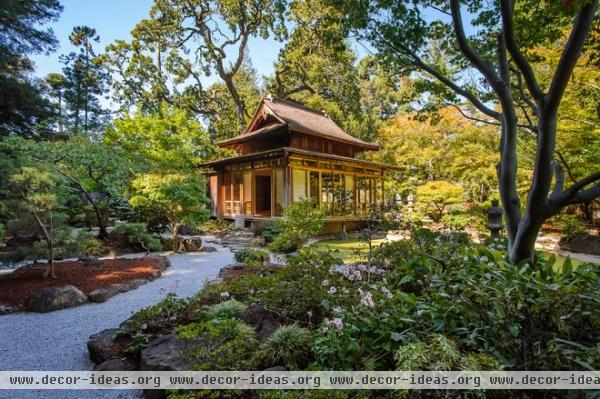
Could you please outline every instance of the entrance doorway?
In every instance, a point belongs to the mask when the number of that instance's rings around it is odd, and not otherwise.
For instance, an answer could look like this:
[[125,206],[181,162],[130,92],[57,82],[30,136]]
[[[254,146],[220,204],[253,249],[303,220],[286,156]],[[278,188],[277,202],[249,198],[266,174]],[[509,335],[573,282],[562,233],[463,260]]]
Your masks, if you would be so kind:
[[264,216],[271,217],[271,175],[269,170],[264,172],[257,172],[255,176],[255,214],[258,216]]

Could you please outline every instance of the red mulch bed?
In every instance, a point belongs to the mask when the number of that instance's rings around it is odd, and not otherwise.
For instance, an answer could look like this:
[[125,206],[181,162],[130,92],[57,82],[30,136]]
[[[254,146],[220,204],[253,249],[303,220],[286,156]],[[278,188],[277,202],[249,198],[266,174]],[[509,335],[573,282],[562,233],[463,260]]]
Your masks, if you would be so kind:
[[41,271],[45,270],[46,266],[42,264],[22,267],[9,274],[0,276],[0,304],[4,303],[17,308],[23,308],[25,302],[30,295],[43,288],[69,285],[73,285],[87,294],[96,289],[108,287],[112,284],[125,282],[136,279],[146,279],[151,280],[157,277],[157,272],[160,273],[157,260],[152,258],[140,258],[136,259],[111,259],[103,260],[102,266],[89,266],[80,261],[55,263],[55,270],[56,278],[40,278]]

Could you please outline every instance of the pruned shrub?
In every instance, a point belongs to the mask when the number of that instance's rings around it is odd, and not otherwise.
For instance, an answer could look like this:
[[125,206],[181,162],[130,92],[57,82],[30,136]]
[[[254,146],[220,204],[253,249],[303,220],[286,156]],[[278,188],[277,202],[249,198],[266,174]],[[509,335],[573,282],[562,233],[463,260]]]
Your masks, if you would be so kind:
[[236,261],[241,263],[248,264],[262,264],[268,262],[270,259],[268,252],[264,250],[255,248],[244,248],[239,251],[235,253],[234,257]]
[[162,246],[160,240],[147,232],[145,223],[124,223],[116,226],[110,234],[111,239],[116,242],[117,245],[127,245],[129,249],[141,251],[158,251],[162,250]]

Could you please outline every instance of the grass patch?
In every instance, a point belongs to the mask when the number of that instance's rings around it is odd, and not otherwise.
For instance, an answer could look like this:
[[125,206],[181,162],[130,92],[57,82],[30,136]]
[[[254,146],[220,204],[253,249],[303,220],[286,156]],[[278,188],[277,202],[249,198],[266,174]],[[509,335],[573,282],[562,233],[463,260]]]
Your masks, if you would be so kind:
[[[368,252],[368,244],[357,239],[350,239],[348,240],[323,240],[316,243],[311,246],[315,250],[323,252],[332,251],[332,255],[340,258],[345,262],[359,261],[366,260],[366,256]],[[372,240],[374,249],[387,240],[385,239]]]

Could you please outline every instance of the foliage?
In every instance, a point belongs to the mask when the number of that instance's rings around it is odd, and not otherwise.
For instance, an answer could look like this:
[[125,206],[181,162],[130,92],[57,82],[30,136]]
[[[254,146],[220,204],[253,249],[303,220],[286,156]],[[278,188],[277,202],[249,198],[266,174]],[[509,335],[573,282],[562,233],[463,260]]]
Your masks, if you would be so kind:
[[224,233],[232,229],[233,222],[223,219],[212,219],[199,226],[199,230],[209,233]]
[[54,278],[54,261],[56,248],[55,244],[59,239],[57,235],[65,236],[64,232],[55,228],[57,224],[65,216],[61,211],[62,205],[60,196],[56,189],[56,177],[47,172],[34,167],[21,167],[18,171],[10,177],[10,184],[17,194],[19,199],[18,206],[33,216],[36,224],[43,237],[48,261],[48,274]]
[[564,234],[564,239],[568,241],[569,240],[578,236],[587,234],[587,230],[585,222],[581,218],[581,217],[575,214],[571,215],[565,214],[559,217],[557,221],[559,226],[560,231]]
[[0,245],[3,245],[5,241],[5,238],[6,228],[4,224],[0,223]]
[[136,177],[131,183],[133,195],[130,200],[132,206],[156,212],[165,216],[169,223],[173,237],[173,250],[177,251],[177,227],[181,222],[193,227],[208,219],[209,213],[205,206],[207,200],[205,196],[205,187],[201,176],[177,174],[144,174]]
[[308,359],[312,340],[312,336],[310,330],[301,327],[295,324],[280,326],[260,347],[259,356],[270,366],[284,365],[286,367],[294,369],[302,368]]
[[132,337],[138,334],[142,334],[146,335],[172,327],[185,313],[188,309],[189,302],[187,299],[177,298],[174,293],[168,293],[162,301],[156,304],[138,311],[127,320],[120,325],[117,335],[126,335]]
[[[495,167],[498,161],[497,149],[498,145],[497,129],[491,126],[478,124],[463,118],[455,108],[447,107],[432,113],[405,112],[384,123],[379,131],[379,140],[383,148],[372,156],[377,160],[399,166],[400,170],[391,174],[391,181],[387,183],[391,190],[404,198],[415,193],[417,187],[428,181],[445,180],[462,183],[465,200],[471,202],[485,202],[494,191],[497,184],[497,175]],[[523,171],[519,176],[519,186],[527,184],[527,171]]]
[[[506,0],[484,4],[478,1],[458,1],[440,2],[433,7],[428,1],[405,2],[401,1],[341,2],[334,0],[350,29],[369,40],[390,67],[408,74],[417,70],[423,77],[422,93],[425,102],[455,105],[468,118],[501,127],[498,172],[498,186],[504,209],[510,259],[515,264],[525,259],[535,263],[535,241],[543,223],[569,205],[589,203],[600,195],[600,175],[593,173],[565,188],[565,172],[570,173],[556,146],[557,130],[561,103],[576,67],[582,61],[581,56],[588,48],[585,44],[597,16],[597,2],[548,2],[543,5],[531,0],[513,2]],[[525,197],[518,190],[518,159],[520,131],[536,136],[532,178]],[[547,64],[540,71],[535,69],[536,48],[552,44],[557,47],[556,65]],[[468,20],[462,18],[465,7],[470,13]],[[569,30],[568,39],[564,40],[564,32]]]
[[463,230],[472,223],[472,216],[468,213],[467,213],[462,205],[452,205],[448,207],[447,214],[443,215],[440,220],[445,227],[452,230]]
[[145,223],[123,223],[116,226],[111,233],[112,236],[124,236],[132,249],[140,249],[148,252],[153,251],[158,251],[162,250],[162,246],[160,240],[147,232]]
[[198,121],[190,117],[189,113],[179,109],[162,104],[157,113],[144,114],[139,112],[132,115],[126,115],[116,120],[106,131],[104,140],[108,143],[121,149],[130,157],[154,171],[192,172],[195,168],[199,159],[207,159],[215,154],[215,147],[206,131]]
[[367,258],[370,265],[374,247],[373,242],[376,238],[378,234],[387,233],[387,231],[399,227],[395,217],[393,208],[387,207],[377,204],[372,204],[368,210],[368,214],[363,217],[361,221],[360,237],[361,241],[366,242],[368,246],[368,251]]
[[268,252],[264,250],[256,248],[243,248],[234,254],[234,258],[237,262],[244,263],[248,265],[254,264],[258,264],[260,265],[269,261],[270,257]]
[[434,209],[430,214],[433,219],[437,221],[441,220],[447,206],[451,204],[456,204],[462,201],[463,188],[460,185],[442,180],[437,181],[431,181],[422,185],[417,188],[417,203],[421,204],[427,211]]
[[271,243],[277,236],[281,234],[282,230],[281,227],[276,224],[274,224],[266,227],[260,234],[260,236],[264,238],[266,243]]
[[[245,64],[249,39],[257,37],[266,39],[270,36],[279,39],[285,35],[286,29],[283,19],[285,3],[278,0],[269,0],[233,2],[219,0],[207,2],[185,3],[174,0],[154,0],[149,17],[139,22],[133,30],[131,41],[118,40],[107,48],[104,60],[119,78],[114,80],[114,90],[125,110],[136,104],[143,113],[156,112],[165,102],[187,111],[196,116],[219,119],[222,111],[226,119],[230,109],[228,102],[233,102],[237,123],[231,127],[229,134],[239,131],[249,116],[251,104],[246,104],[246,99],[258,101],[253,89],[256,83],[250,84],[240,75],[250,69]],[[218,76],[217,86],[205,87],[204,82],[207,75]]]
[[100,133],[106,124],[109,112],[102,108],[99,97],[108,91],[108,76],[93,48],[93,42],[99,42],[100,38],[94,29],[88,26],[75,26],[69,36],[69,40],[74,47],[78,48],[79,52],[73,52],[59,57],[64,65],[62,78],[59,82],[55,77],[49,96],[56,96],[55,108],[58,113],[56,122],[60,135],[66,125],[73,134],[81,134]]
[[274,310],[286,316],[298,320],[304,320],[308,318],[308,312],[313,312],[316,318],[320,302],[327,296],[327,287],[323,285],[323,281],[330,279],[329,269],[340,263],[339,259],[327,253],[320,253],[308,248],[301,248],[296,256],[288,257],[286,266],[275,275],[268,286],[260,288],[253,296],[266,307]]
[[44,24],[57,20],[63,8],[57,0],[27,0],[23,1],[10,1],[2,2],[0,9],[2,16],[2,30],[0,34],[0,90],[3,94],[0,99],[0,137],[12,133],[27,137],[46,135],[36,127],[50,115],[47,102],[42,98],[40,85],[29,77],[29,73],[33,70],[34,64],[28,57],[29,54],[48,53],[56,48],[58,44],[53,30],[41,28]]
[[241,319],[243,314],[247,307],[247,305],[232,299],[230,300],[211,305],[207,308],[205,313],[208,319],[217,319],[221,320],[234,319]]
[[283,251],[284,252],[300,248],[311,238],[316,236],[322,231],[324,224],[325,211],[316,206],[313,200],[304,198],[289,205],[284,211],[284,216],[278,223],[282,232],[274,239],[270,246],[275,250]]
[[213,370],[217,371],[238,370],[253,370],[257,362],[253,355],[258,346],[255,330],[237,319],[222,319],[203,322],[198,322],[178,327],[176,331],[181,338],[189,340],[201,339],[199,344],[190,350],[192,356],[195,360],[194,370]]

